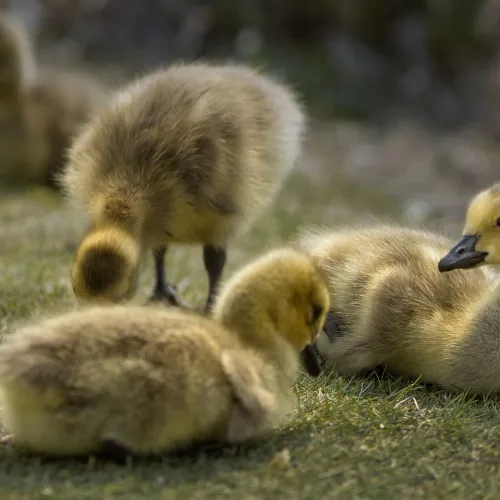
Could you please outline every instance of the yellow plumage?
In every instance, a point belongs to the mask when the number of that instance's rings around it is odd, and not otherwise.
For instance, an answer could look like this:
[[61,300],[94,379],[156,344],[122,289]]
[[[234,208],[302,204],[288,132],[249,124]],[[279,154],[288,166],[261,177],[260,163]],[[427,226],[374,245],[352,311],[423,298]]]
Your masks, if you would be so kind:
[[137,454],[170,451],[206,441],[237,442],[264,436],[293,409],[295,400],[291,387],[299,368],[299,351],[316,340],[329,306],[327,285],[309,257],[288,248],[268,253],[247,265],[229,280],[216,304],[213,319],[176,308],[125,306],[95,307],[50,318],[12,333],[0,348],[0,393],[4,414],[4,422],[17,444],[32,451],[60,455],[86,454],[98,451],[103,442],[111,441]]

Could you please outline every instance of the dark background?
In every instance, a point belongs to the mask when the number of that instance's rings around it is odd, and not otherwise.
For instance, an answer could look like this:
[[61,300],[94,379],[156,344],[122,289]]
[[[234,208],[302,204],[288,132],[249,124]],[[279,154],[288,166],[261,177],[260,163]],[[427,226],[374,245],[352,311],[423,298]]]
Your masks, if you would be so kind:
[[113,86],[156,67],[180,59],[236,59],[265,67],[268,71],[281,74],[302,93],[311,118],[306,154],[299,167],[322,183],[335,182],[364,187],[392,198],[401,206],[401,214],[406,221],[456,233],[460,228],[466,205],[472,194],[498,180],[500,144],[500,0],[101,0],[0,0],[3,4],[28,27],[33,38],[40,63],[84,70]]
[[185,59],[231,57],[263,64],[285,73],[305,95],[314,114],[321,117],[338,116],[353,118],[392,118],[394,114],[411,113],[413,117],[427,119],[435,126],[456,127],[475,121],[497,134],[496,111],[491,107],[498,99],[500,23],[500,0],[151,0],[12,0],[3,2],[28,25],[37,41],[42,59],[53,61],[118,66],[118,73],[143,71],[179,58]]

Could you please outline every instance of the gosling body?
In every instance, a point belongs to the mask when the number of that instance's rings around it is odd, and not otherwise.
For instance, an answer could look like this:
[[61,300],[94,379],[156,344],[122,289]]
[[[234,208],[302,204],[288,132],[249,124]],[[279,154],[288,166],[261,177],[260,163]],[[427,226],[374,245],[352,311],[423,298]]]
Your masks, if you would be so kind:
[[[226,260],[228,242],[246,229],[264,207],[270,203],[293,167],[301,150],[301,142],[304,129],[304,115],[293,93],[280,83],[245,66],[194,63],[170,66],[139,79],[118,92],[110,108],[93,121],[77,139],[69,151],[69,161],[61,182],[70,200],[90,215],[91,226],[81,242],[85,250],[77,252],[72,272],[73,287],[77,296],[86,299],[116,301],[134,294],[134,283],[139,261],[129,259],[121,251],[122,241],[134,242],[140,256],[149,248],[153,251],[156,273],[156,280],[152,298],[178,305],[183,304],[173,285],[165,277],[164,260],[167,249],[173,243],[202,245],[204,262],[210,286],[204,310],[209,311],[215,297]],[[103,286],[98,286],[100,261],[96,254],[116,255],[116,271],[107,277]],[[116,240],[117,227],[124,237]],[[110,230],[116,233],[103,242]]]
[[336,320],[333,335],[322,333],[317,345],[320,354],[325,360],[325,368],[348,376],[383,365],[395,373],[404,374],[456,391],[465,390],[482,394],[500,391],[500,341],[498,335],[500,324],[500,290],[496,290],[490,276],[481,269],[442,274],[438,270],[439,259],[450,245],[450,239],[428,232],[392,226],[382,226],[366,229],[318,230],[303,234],[299,239],[299,246],[310,254],[327,275],[332,305],[331,315]]
[[[98,452],[104,443],[111,442],[137,455],[167,452],[210,441],[234,443],[264,437],[294,409],[295,400],[291,387],[299,368],[299,351],[315,340],[330,304],[326,284],[308,257],[291,250],[280,250],[264,256],[244,268],[227,283],[216,305],[213,319],[176,308],[109,306],[71,312],[24,328],[12,334],[0,348],[0,397],[3,405],[4,423],[16,444],[31,451],[55,455],[78,455]],[[285,283],[278,279],[283,273],[288,277]]]

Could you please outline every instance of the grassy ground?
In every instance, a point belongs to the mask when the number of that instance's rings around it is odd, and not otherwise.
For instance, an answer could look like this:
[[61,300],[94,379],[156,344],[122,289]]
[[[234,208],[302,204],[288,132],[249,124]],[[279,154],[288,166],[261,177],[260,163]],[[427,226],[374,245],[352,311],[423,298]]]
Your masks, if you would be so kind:
[[[0,498],[5,500],[36,499],[88,499],[143,498],[148,500],[185,498],[256,499],[381,498],[498,498],[500,493],[499,407],[494,400],[474,400],[385,375],[374,374],[363,379],[321,378],[313,382],[305,377],[296,385],[300,404],[295,418],[269,441],[254,446],[204,451],[196,454],[150,460],[134,459],[122,464],[102,460],[50,461],[46,459],[21,456],[9,447],[0,448]],[[6,334],[26,318],[73,306],[68,272],[72,255],[69,246],[77,240],[84,222],[65,210],[56,198],[39,189],[22,193],[4,193],[0,198],[0,334]],[[300,225],[314,223],[372,222],[374,213],[395,217],[401,212],[390,199],[331,175],[325,178],[297,173],[290,181],[275,207],[257,222],[252,231],[233,246],[226,275],[257,252],[287,239]],[[171,277],[184,288],[185,297],[193,303],[202,303],[206,290],[200,248],[171,251],[168,266]],[[144,268],[139,302],[144,300],[152,285],[152,266],[148,259]]]

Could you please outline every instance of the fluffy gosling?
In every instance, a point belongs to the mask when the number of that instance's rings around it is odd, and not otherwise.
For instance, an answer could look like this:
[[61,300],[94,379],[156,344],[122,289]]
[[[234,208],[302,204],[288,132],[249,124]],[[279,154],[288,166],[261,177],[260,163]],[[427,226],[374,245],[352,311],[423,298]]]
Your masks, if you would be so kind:
[[244,66],[194,63],[174,65],[138,79],[118,92],[111,106],[87,126],[69,150],[69,162],[60,181],[70,201],[83,209],[90,216],[91,226],[84,236],[75,257],[72,272],[73,289],[77,297],[86,300],[115,302],[132,297],[135,293],[140,260],[146,250],[152,249],[156,276],[152,300],[163,300],[174,305],[184,304],[173,284],[166,279],[164,261],[169,244],[202,244],[203,259],[209,282],[205,311],[210,311],[226,263],[228,242],[244,231],[264,207],[270,203],[294,165],[300,152],[305,118],[294,94],[281,83]]
[[438,272],[438,260],[450,245],[449,239],[429,232],[390,226],[381,226],[365,229],[319,230],[304,233],[298,244],[311,255],[327,276],[332,306],[330,314],[336,321],[330,332],[323,332],[316,345],[325,363],[324,368],[345,375],[357,374],[378,366],[384,366],[396,373],[409,375],[454,391],[463,390],[481,394],[500,393],[500,288],[494,288],[493,281],[483,269],[442,274]]
[[234,443],[263,437],[293,409],[295,401],[291,386],[299,368],[299,351],[316,340],[330,305],[325,281],[308,256],[290,249],[271,251],[244,267],[228,281],[216,303],[213,319],[179,309],[117,305],[72,312],[25,327],[11,334],[0,348],[0,397],[3,404],[5,426],[12,434],[13,442],[29,451],[54,455],[75,455],[95,453],[108,441],[138,455],[167,452],[209,441]]

